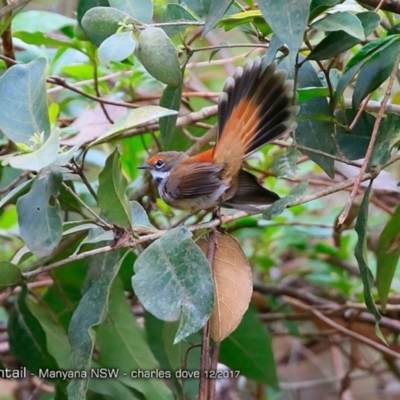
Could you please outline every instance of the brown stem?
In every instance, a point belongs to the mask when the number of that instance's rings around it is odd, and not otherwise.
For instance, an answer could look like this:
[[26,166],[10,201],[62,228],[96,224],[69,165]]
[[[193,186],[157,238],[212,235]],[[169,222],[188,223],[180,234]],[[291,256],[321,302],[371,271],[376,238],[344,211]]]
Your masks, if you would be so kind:
[[[221,343],[222,342],[216,342],[213,347],[212,354],[210,371],[216,371],[218,366],[218,362]],[[211,378],[210,377],[209,388],[209,398],[210,400],[214,400],[215,399],[216,389],[216,378],[215,377]]]
[[[210,321],[207,321],[206,325],[203,328],[202,340],[201,357],[200,373],[199,392],[199,400],[212,400],[214,396],[211,391],[211,387],[209,378],[207,372],[212,368],[210,365]],[[213,230],[210,234],[208,238],[207,260],[208,260],[212,268],[216,248],[215,231]],[[215,385],[212,390],[215,392]]]
[[0,9],[0,17],[6,16],[7,15],[11,13],[18,8],[23,7],[32,0],[16,0],[18,1],[14,1],[10,4],[6,5]]
[[[91,57],[93,65],[93,73],[94,87],[97,97],[101,98],[100,89],[99,91],[98,72],[98,67],[97,62],[95,56],[94,56],[92,57]],[[110,116],[103,102],[99,102],[101,108],[107,120],[112,124],[114,123],[113,119]]]
[[206,324],[203,328],[202,338],[201,357],[200,373],[199,388],[199,400],[207,400],[209,399],[208,395],[209,391],[209,382],[206,371],[209,370],[209,361],[210,339],[210,325],[208,320]]
[[[11,10],[2,16],[2,23],[3,27],[5,27],[1,34],[3,54],[8,58],[15,61],[15,55],[13,46],[11,26],[12,16],[12,10]],[[12,62],[5,60],[6,66],[9,69],[13,64]],[[7,0],[2,0],[3,6],[7,6]]]

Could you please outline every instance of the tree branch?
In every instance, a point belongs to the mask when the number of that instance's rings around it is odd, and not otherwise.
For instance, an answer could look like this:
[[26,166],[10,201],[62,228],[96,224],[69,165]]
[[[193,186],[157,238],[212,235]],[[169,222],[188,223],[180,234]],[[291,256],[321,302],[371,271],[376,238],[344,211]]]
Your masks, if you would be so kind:
[[[380,7],[381,10],[383,10],[395,13],[400,14],[400,2],[397,0],[384,0]],[[365,6],[370,7],[376,9],[381,2],[381,0],[356,0],[363,6]]]

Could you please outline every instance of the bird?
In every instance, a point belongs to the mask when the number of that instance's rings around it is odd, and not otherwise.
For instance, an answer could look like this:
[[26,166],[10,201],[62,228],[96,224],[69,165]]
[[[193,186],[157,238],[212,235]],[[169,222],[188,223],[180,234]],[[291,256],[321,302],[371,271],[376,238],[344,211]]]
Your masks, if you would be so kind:
[[285,72],[277,69],[276,63],[272,63],[264,68],[260,57],[253,61],[249,60],[243,67],[238,67],[226,81],[218,101],[218,134],[215,146],[199,154],[190,156],[184,152],[172,151],[160,152],[150,157],[140,168],[149,171],[157,184],[160,197],[168,204],[174,208],[188,211],[192,214],[200,210],[219,210],[221,206],[249,212],[262,210],[279,199],[279,195],[263,187],[258,181],[256,176],[242,168],[244,159],[271,141],[295,129],[296,125],[295,119],[298,109],[293,100],[293,81],[288,80]]

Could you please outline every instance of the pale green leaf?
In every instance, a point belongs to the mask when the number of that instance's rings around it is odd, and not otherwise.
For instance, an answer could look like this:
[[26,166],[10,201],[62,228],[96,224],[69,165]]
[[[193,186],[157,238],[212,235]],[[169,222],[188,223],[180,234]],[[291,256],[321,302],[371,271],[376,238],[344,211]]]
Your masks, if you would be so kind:
[[30,145],[30,139],[35,133],[39,134],[44,131],[46,140],[50,132],[50,125],[48,112],[46,86],[46,74],[47,62],[45,58],[38,58],[25,65],[20,64],[10,67],[0,78],[0,129],[8,139],[18,143],[24,143]]
[[132,36],[132,32],[128,31],[126,32],[116,33],[103,41],[100,46],[98,52],[99,59],[107,66],[109,66],[110,62],[113,61],[119,62],[124,60],[134,53],[136,43]]
[[328,32],[337,31],[341,30],[345,32],[351,36],[361,40],[365,40],[364,30],[362,25],[360,19],[356,16],[349,12],[335,12],[337,13],[329,14],[311,25],[311,28]]
[[177,114],[177,111],[171,110],[158,106],[150,105],[127,111],[128,112],[111,126],[109,130],[93,142],[92,141],[91,146],[109,141],[110,139],[118,136],[130,129],[149,122],[164,116]]
[[126,192],[127,184],[126,178],[122,175],[122,170],[119,151],[116,148],[113,153],[107,158],[105,166],[99,177],[98,202],[103,213],[111,223],[121,227],[130,228],[132,223],[131,220],[131,214],[129,202]]
[[62,237],[62,227],[61,210],[59,202],[57,198],[60,192],[62,181],[62,175],[56,171],[52,171],[43,175],[39,175],[33,182],[32,186],[29,192],[18,199],[17,204],[18,220],[21,236],[28,248],[36,255],[42,257],[49,255],[58,245]]
[[[118,261],[118,252],[108,253],[102,257],[102,263],[96,266],[100,272],[98,279],[93,282],[80,301],[72,317],[69,327],[68,335],[71,347],[71,357],[74,369],[82,371],[89,371],[92,357],[95,339],[95,332],[93,328],[103,322],[107,314],[110,289],[113,281],[118,272],[123,259]],[[85,400],[89,379],[72,379],[68,386],[68,398],[76,400]]]
[[210,317],[214,306],[214,285],[210,266],[205,256],[198,246],[192,241],[190,232],[184,227],[179,227],[171,230],[144,250],[134,264],[135,274],[132,279],[134,291],[145,308],[158,318],[167,321],[174,321],[180,319],[180,326],[175,338],[175,343],[200,329]]

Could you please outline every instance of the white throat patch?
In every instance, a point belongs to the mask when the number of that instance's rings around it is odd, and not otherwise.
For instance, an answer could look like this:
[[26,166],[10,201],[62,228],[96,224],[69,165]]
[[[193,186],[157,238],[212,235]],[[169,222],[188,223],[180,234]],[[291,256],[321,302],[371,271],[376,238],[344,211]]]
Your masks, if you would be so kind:
[[171,171],[150,170],[152,171],[150,171],[154,179],[157,183],[159,183],[163,180],[169,176],[170,172]]

